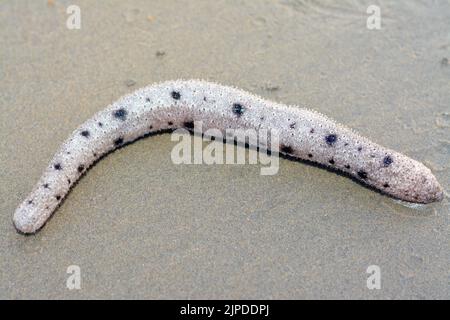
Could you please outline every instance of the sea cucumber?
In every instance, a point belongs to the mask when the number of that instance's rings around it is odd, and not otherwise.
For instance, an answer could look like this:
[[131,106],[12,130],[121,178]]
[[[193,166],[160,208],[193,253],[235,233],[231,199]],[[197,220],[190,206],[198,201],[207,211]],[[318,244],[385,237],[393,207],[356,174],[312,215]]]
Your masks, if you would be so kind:
[[266,100],[242,90],[235,88],[198,80],[175,80],[152,85],[139,89],[133,93],[126,95],[93,116],[72,133],[55,155],[31,193],[15,211],[13,221],[16,228],[19,232],[26,234],[34,233],[40,229],[54,212],[74,184],[90,166],[107,153],[146,134],[183,127],[191,129],[194,121],[202,121],[203,129],[217,128],[223,132],[228,128],[257,129],[278,130],[280,142],[280,153],[295,158],[306,159],[345,173],[382,192],[395,198],[417,203],[429,203],[443,199],[443,190],[430,170],[421,163],[399,153],[381,146],[359,135],[353,131],[314,111],[303,108],[281,104]]

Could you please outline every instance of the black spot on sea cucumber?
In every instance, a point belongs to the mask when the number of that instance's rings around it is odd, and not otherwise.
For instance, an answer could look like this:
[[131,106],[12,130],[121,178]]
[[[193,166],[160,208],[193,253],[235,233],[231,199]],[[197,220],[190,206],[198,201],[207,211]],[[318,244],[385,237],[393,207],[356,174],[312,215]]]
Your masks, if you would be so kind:
[[169,126],[172,126],[173,124],[172,120],[171,122],[170,120],[168,123]]
[[194,122],[192,121],[185,121],[183,125],[185,128],[192,129],[194,128]]
[[98,122],[98,126],[101,127],[103,126],[103,123],[102,122]]
[[315,132],[314,128],[311,128],[310,131],[311,135],[312,134]]
[[57,170],[62,170],[62,167],[60,163],[56,163],[55,165],[54,163],[54,169]]
[[146,100],[146,102],[150,103],[151,102],[150,98],[147,97]]
[[97,153],[93,153],[93,156],[96,157],[97,157]]
[[296,123],[294,122],[295,123],[291,123],[289,127],[292,129],[294,129],[296,127]]
[[71,184],[71,180],[69,179],[67,179],[68,184],[70,185]]
[[361,152],[362,151],[362,147],[361,146],[357,148],[358,152]]
[[29,199],[28,204],[32,204],[33,202],[34,201],[30,200]]
[[62,196],[59,195],[55,196],[56,200],[58,200],[58,201],[62,198],[60,197]]
[[385,156],[383,159],[383,165],[386,167],[390,165],[390,163],[391,165],[393,161],[392,157],[388,156]]
[[281,145],[280,147],[280,151],[287,154],[292,154],[293,152],[293,151],[292,147],[284,145]]
[[334,159],[330,159],[329,162],[330,164],[334,165],[335,163]]
[[346,170],[347,169],[350,169],[350,165],[346,164],[348,165],[345,165]]
[[84,137],[88,138],[90,136],[90,132],[87,130],[85,130],[81,132],[81,135]]
[[149,127],[149,130],[152,130],[153,128],[153,126],[151,124]]
[[121,108],[113,112],[113,116],[116,118],[121,120],[124,121],[126,120],[127,112],[125,109]]
[[204,95],[203,99],[206,103],[207,100],[206,95],[205,97]]
[[330,134],[325,137],[325,139],[326,143],[330,146],[334,145],[337,140],[337,135],[335,134]]
[[172,98],[176,100],[179,100],[181,97],[180,93],[176,91],[172,91],[171,94]]
[[47,183],[43,184],[43,187],[46,189],[50,188],[49,187],[49,185],[50,184]]
[[388,188],[389,186],[388,182],[387,184],[386,182],[383,186],[384,188]]
[[121,137],[117,138],[115,141],[114,139],[114,144],[115,146],[119,146],[119,145],[123,144],[124,140],[123,137]]
[[234,103],[232,108],[232,112],[239,117],[244,113],[245,109],[242,105],[238,103]]
[[80,165],[79,165],[77,169],[79,173],[83,172],[84,168],[84,165],[82,164]]
[[310,158],[314,157],[313,156],[313,154],[309,153],[308,156]]
[[360,170],[361,171],[357,171],[359,172],[357,173],[360,178],[363,179],[367,179],[368,175],[367,176],[367,172]]

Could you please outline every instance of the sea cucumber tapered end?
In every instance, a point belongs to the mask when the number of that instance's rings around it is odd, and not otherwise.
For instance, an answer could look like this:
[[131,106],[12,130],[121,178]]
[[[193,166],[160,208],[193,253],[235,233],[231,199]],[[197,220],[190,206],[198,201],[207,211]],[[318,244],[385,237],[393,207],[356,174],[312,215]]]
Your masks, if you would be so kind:
[[397,153],[396,157],[398,161],[398,167],[394,168],[389,174],[390,180],[388,189],[392,189],[390,194],[394,197],[408,202],[428,204],[429,203],[441,201],[444,195],[443,189],[430,169],[423,164],[406,156]]
[[424,166],[428,172],[427,173],[422,180],[422,182],[416,187],[421,190],[420,194],[419,199],[413,199],[415,200],[419,200],[419,202],[428,203],[442,201],[444,196],[444,192],[441,186],[434,175],[433,175],[429,169]]
[[[50,208],[48,204],[47,206],[48,201],[42,201],[42,199],[38,199],[32,200],[28,198],[20,204],[14,213],[13,218],[13,222],[14,226],[19,233],[24,234],[33,234],[40,230],[49,218],[54,210],[54,208]],[[55,208],[57,205],[55,203]]]

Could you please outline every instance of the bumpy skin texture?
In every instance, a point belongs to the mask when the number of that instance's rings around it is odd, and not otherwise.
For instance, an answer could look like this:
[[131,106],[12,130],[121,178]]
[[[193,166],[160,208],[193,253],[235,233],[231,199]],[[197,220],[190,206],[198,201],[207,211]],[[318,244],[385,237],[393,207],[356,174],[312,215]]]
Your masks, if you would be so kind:
[[176,80],[145,87],[121,98],[85,122],[65,141],[48,166],[32,192],[16,210],[13,220],[18,231],[24,233],[33,233],[40,229],[57,208],[71,187],[90,166],[103,155],[126,143],[131,142],[146,134],[163,130],[184,127],[191,129],[194,121],[202,121],[203,131],[212,128],[217,128],[224,134],[226,128],[259,129],[277,130],[280,140],[280,152],[296,158],[309,160],[342,171],[371,186],[393,197],[411,202],[426,203],[442,200],[443,190],[429,169],[422,164],[406,156],[372,142],[341,125],[316,112],[298,107],[291,107],[266,100],[238,89],[198,80]]

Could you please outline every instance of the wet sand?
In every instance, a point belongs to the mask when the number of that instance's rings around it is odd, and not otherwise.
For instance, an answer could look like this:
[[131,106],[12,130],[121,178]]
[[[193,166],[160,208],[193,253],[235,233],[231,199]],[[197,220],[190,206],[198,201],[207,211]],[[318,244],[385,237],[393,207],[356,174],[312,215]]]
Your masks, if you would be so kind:
[[[424,1],[294,1],[76,1],[1,1],[0,6],[0,166],[0,299],[68,298],[235,299],[243,298],[298,299],[308,298],[417,299],[450,298],[449,276],[450,248],[449,204],[450,168],[450,5],[443,2],[431,5]],[[428,164],[447,192],[444,201],[426,206],[408,206],[367,189],[346,178],[309,165],[281,159],[279,175],[261,177],[259,165],[230,166],[174,165],[169,157],[174,144],[168,134],[143,139],[106,157],[86,174],[46,226],[35,237],[18,235],[12,225],[12,214],[19,203],[26,197],[60,144],[82,122],[120,96],[150,83],[177,78],[200,78],[240,87],[272,100],[311,107],[351,127],[375,141]],[[65,8],[72,3],[81,7],[81,30],[67,30]],[[381,6],[381,30],[366,29],[367,8],[371,3]],[[81,267],[81,290],[66,289],[67,269],[71,264]],[[381,290],[368,290],[366,268],[372,264],[381,268]]]

